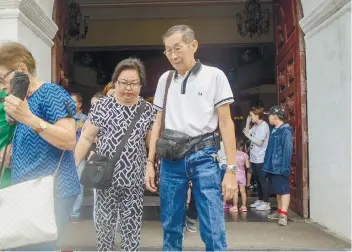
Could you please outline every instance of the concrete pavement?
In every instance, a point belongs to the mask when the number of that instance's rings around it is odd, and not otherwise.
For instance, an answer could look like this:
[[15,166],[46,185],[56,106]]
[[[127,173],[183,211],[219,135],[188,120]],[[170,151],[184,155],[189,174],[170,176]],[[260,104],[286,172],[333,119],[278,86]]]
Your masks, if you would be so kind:
[[[351,244],[335,237],[324,231],[312,224],[297,220],[289,223],[288,227],[279,227],[275,222],[227,222],[226,227],[228,239],[228,246],[229,250],[351,250]],[[93,222],[88,220],[79,223],[70,225],[62,249],[81,250],[95,250],[95,234]],[[143,224],[141,238],[141,250],[161,250],[162,246],[162,231],[160,222],[156,221],[145,221]],[[199,232],[195,233],[186,232],[184,243],[184,250],[204,250],[204,246],[200,238]],[[117,234],[116,245],[116,249],[119,250],[120,238]]]

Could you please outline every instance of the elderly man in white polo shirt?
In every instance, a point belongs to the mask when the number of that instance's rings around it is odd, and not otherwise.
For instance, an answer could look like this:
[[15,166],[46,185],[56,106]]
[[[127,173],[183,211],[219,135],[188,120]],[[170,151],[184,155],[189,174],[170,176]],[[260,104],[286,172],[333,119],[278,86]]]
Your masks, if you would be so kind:
[[[202,65],[200,61],[196,61],[194,55],[198,48],[194,32],[188,25],[177,25],[169,29],[163,37],[166,56],[176,71],[168,71],[160,77],[154,100],[154,104],[158,112],[152,131],[145,179],[147,190],[156,191],[154,180],[155,176],[154,163],[156,153],[161,157],[160,182],[160,196],[161,218],[164,234],[163,251],[178,251],[182,250],[183,229],[185,224],[187,190],[189,181],[191,181],[200,223],[200,233],[207,250],[224,251],[227,247],[224,218],[223,200],[231,199],[234,193],[236,185],[236,150],[234,126],[230,112],[230,104],[234,101],[233,96],[228,80],[222,71],[214,67]],[[217,154],[215,132],[219,126],[222,135],[228,162],[225,176],[221,184],[221,172],[216,158]],[[166,106],[164,102],[165,91],[168,91],[166,98]],[[171,83],[167,90],[167,82]]]

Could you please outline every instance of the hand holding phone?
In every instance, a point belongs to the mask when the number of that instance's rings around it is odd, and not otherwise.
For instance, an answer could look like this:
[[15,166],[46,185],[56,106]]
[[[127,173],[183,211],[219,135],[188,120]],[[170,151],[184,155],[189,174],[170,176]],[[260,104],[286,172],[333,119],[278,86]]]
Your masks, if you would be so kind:
[[[18,72],[16,71],[14,76],[12,80],[10,80],[10,90],[8,95],[13,95],[22,100],[24,100],[26,98],[28,91],[30,82],[29,77],[28,75],[22,72]],[[16,122],[17,121],[10,116],[6,114],[6,119],[9,123],[13,123],[12,124]]]

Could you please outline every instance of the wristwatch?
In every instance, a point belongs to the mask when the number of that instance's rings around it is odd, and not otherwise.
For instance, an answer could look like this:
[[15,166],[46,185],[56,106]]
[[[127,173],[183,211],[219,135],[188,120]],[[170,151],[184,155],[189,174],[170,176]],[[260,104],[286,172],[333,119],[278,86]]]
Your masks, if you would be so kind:
[[232,173],[235,174],[237,173],[238,169],[236,165],[227,165],[226,170],[227,171]]
[[38,134],[45,130],[47,127],[47,123],[43,120],[40,119],[39,122],[39,127],[34,129],[34,131]]

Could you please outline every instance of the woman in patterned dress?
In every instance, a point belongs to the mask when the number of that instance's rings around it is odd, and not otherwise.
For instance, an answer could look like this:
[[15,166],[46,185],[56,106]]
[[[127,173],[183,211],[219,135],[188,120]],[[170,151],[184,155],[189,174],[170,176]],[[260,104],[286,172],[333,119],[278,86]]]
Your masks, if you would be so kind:
[[[116,164],[112,180],[112,186],[108,189],[97,189],[94,209],[97,240],[97,250],[102,251],[114,250],[116,228],[119,221],[121,239],[121,249],[125,251],[136,251],[139,247],[141,226],[142,222],[144,187],[144,178],[147,159],[146,149],[149,136],[156,114],[152,104],[148,103],[139,120],[136,124]],[[145,69],[141,61],[131,58],[120,62],[116,67],[112,77],[112,81],[115,89],[115,94],[100,99],[92,108],[78,144],[75,153],[76,163],[80,163],[89,150],[96,136],[98,136],[96,150],[97,154],[112,158],[129,125],[134,117],[143,100],[139,95],[142,87],[146,83]]]

